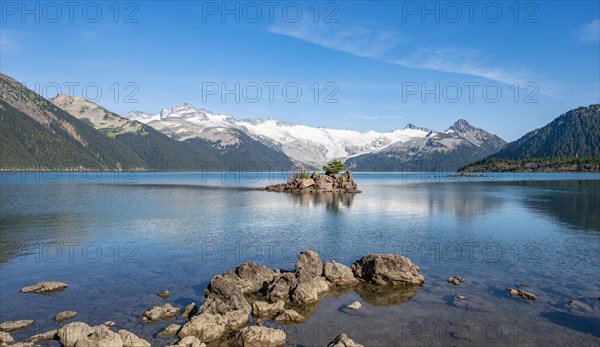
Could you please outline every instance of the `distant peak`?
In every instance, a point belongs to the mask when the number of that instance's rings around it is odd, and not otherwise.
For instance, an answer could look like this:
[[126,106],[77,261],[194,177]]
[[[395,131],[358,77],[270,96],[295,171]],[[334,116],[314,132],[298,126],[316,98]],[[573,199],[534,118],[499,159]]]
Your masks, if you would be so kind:
[[405,131],[407,129],[418,130],[426,132],[432,132],[432,130],[427,128],[421,127],[419,127],[411,123],[409,123],[404,127]]
[[469,123],[464,119],[459,119],[453,124],[454,125],[448,129],[451,130],[455,130],[461,132],[465,132],[469,130],[472,130],[477,129]]

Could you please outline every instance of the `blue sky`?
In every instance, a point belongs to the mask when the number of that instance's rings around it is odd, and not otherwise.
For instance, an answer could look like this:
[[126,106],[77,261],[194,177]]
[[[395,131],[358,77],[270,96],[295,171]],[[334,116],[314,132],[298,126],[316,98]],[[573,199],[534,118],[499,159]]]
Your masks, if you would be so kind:
[[461,118],[511,141],[544,124],[571,108],[600,102],[600,6],[598,1],[490,2],[414,2],[410,1],[360,2],[297,2],[261,1],[251,2],[191,1],[162,3],[158,1],[128,2],[75,2],[72,6],[61,2],[3,2],[0,6],[0,70],[49,98],[58,90],[86,97],[117,113],[135,110],[153,113],[182,102],[240,118],[273,118],[295,123],[344,129],[384,131],[404,127],[407,123],[442,130]]

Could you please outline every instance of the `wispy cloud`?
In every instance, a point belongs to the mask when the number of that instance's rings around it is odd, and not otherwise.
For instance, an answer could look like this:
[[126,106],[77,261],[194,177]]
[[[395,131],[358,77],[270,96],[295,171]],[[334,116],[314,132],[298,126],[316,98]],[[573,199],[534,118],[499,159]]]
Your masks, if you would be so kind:
[[579,42],[586,43],[596,43],[600,42],[600,19],[596,19],[589,22],[584,23],[573,30],[572,33]]
[[352,26],[344,27],[338,24],[328,23],[315,23],[308,21],[294,23],[287,23],[278,25],[274,25],[268,28],[270,32],[294,38],[322,46],[328,48],[352,54],[357,56],[378,59],[400,42],[400,37],[396,32],[374,29],[369,29],[359,26]]
[[18,43],[13,37],[13,35],[11,35],[6,31],[0,31],[0,51],[1,51],[5,53],[12,53],[18,51],[20,47]]
[[[523,69],[485,65],[486,58],[479,50],[461,47],[427,47],[423,45],[412,45],[399,33],[394,31],[368,28],[356,25],[346,26],[339,25],[307,22],[289,23],[274,25],[268,28],[271,33],[287,36],[335,50],[352,54],[356,56],[363,57],[412,68],[433,70],[441,72],[465,74],[506,83],[525,82],[527,72]],[[396,52],[400,51],[410,53],[399,56]]]

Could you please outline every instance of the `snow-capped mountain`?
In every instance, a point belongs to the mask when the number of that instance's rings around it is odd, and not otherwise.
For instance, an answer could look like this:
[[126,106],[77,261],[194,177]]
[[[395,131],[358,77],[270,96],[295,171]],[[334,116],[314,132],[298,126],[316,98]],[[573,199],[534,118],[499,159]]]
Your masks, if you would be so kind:
[[385,148],[393,144],[403,143],[416,139],[425,139],[435,133],[431,130],[409,125],[405,128],[383,133],[373,131],[363,132],[313,127],[288,123],[270,119],[246,120],[239,120],[230,116],[215,114],[203,109],[197,109],[189,104],[181,104],[173,107],[164,109],[158,114],[145,114],[141,112],[131,112],[121,115],[126,118],[142,122],[173,138],[183,141],[192,138],[201,138],[222,147],[232,146],[239,142],[239,130],[252,138],[269,146],[280,150],[294,161],[311,165],[319,165],[334,159],[345,159],[355,156],[374,152]]
[[397,142],[378,151],[350,158],[346,163],[349,168],[358,171],[455,171],[467,163],[471,163],[482,159],[499,151],[505,146],[506,142],[497,136],[471,125],[466,120],[460,119],[444,132],[431,132],[424,138],[414,138],[405,142]]

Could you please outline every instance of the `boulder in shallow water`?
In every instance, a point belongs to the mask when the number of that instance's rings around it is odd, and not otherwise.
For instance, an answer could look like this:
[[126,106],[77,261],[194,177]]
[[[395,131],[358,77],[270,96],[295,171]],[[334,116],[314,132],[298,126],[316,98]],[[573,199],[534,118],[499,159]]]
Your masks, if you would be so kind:
[[176,324],[170,324],[170,325],[166,327],[163,331],[159,332],[158,336],[175,336],[181,327],[180,325]]
[[163,290],[157,293],[158,296],[164,299],[167,299],[168,298],[170,294],[169,290],[165,289],[166,290]]
[[123,343],[123,347],[150,347],[151,345],[149,342],[126,330],[122,329],[118,331],[118,333],[121,338]]
[[465,280],[459,276],[453,276],[446,281],[449,283],[450,283],[454,285],[458,285],[464,282]]
[[199,339],[193,336],[189,336],[184,338],[177,343],[177,346],[194,347],[206,347],[206,344],[201,342]]
[[286,322],[293,322],[295,323],[300,322],[305,318],[293,309],[289,309],[283,311],[275,317],[276,322],[277,321]]
[[107,327],[103,325],[93,326],[93,332],[85,337],[79,338],[76,342],[75,347],[123,347],[123,342],[120,335],[112,331]]
[[381,285],[422,285],[424,282],[424,277],[420,273],[420,269],[407,258],[396,254],[370,254],[355,262],[352,266],[353,274],[359,279],[366,282]]
[[15,342],[14,338],[7,332],[2,332],[4,331],[0,332],[0,346],[4,346],[13,345]]
[[358,283],[359,281],[354,275],[350,268],[342,264],[338,263],[334,261],[330,261],[325,263],[323,269],[323,274],[326,279],[331,283],[337,285],[352,285]]
[[25,293],[46,294],[46,295],[58,293],[68,287],[68,285],[62,282],[56,281],[43,281],[45,282],[40,282],[34,285],[22,288],[21,288],[20,292]]
[[187,306],[186,307],[181,315],[184,320],[184,321],[188,322],[191,318],[192,317],[197,314],[198,310],[198,309],[195,303],[192,303]]
[[172,318],[176,316],[180,311],[180,309],[172,306],[172,305],[168,303],[162,306],[156,306],[144,312],[142,319],[143,323],[150,323],[155,322],[161,320],[167,320]]
[[512,297],[518,296],[525,300],[536,300],[536,296],[534,294],[520,290],[515,289],[513,288],[509,288],[508,291],[511,296],[514,296]]
[[30,327],[34,322],[34,320],[18,320],[16,321],[7,321],[0,324],[0,331],[9,332],[20,330]]
[[78,340],[87,338],[87,337],[95,332],[93,328],[87,324],[83,322],[74,322],[66,325],[61,328],[58,332],[58,336],[60,340],[64,347],[74,347],[78,341]]
[[58,334],[58,330],[53,330],[43,333],[37,334],[30,337],[25,341],[34,343],[40,341],[44,341],[57,340],[59,339]]
[[298,259],[295,264],[295,270],[297,277],[301,282],[305,279],[309,280],[313,278],[321,276],[323,272],[323,263],[318,253],[310,250],[303,250],[299,255]]
[[276,315],[280,312],[284,310],[285,302],[282,300],[280,300],[275,303],[271,304],[267,302],[263,301],[255,301],[252,305],[252,312],[255,317],[272,317]]
[[182,327],[178,334],[179,338],[182,339],[189,336],[197,337],[201,342],[209,342],[220,338],[226,329],[226,322],[223,316],[206,313],[192,317],[192,319]]
[[362,345],[357,343],[352,340],[345,334],[340,334],[332,341],[326,346],[329,347],[365,347]]
[[235,334],[231,342],[233,346],[252,347],[268,347],[285,346],[286,335],[283,330],[259,326],[250,326],[245,328],[244,328]]
[[61,322],[72,319],[76,317],[77,313],[76,311],[64,311],[57,313],[55,317],[55,320],[60,323]]
[[291,294],[291,298],[292,302],[299,304],[307,304],[316,303],[319,299],[319,295],[323,294],[329,290],[329,286],[327,282],[324,277],[316,277],[311,280],[299,283],[293,290]]

